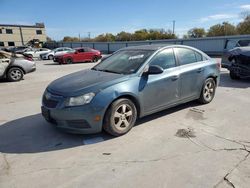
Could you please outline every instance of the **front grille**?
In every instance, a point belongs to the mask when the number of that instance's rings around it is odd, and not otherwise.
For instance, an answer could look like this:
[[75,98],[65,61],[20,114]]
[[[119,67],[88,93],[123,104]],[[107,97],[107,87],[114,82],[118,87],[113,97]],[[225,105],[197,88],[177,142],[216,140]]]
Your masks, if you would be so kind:
[[55,108],[57,106],[58,102],[58,101],[50,99],[47,99],[44,94],[43,99],[43,103],[46,107],[51,108]]

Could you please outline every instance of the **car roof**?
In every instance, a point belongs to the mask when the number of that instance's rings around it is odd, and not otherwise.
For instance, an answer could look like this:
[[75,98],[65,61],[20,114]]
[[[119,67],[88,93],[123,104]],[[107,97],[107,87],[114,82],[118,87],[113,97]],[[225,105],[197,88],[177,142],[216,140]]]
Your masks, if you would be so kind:
[[129,49],[134,50],[150,50],[155,51],[168,47],[183,47],[191,49],[195,49],[189,46],[184,45],[168,44],[150,44],[152,45],[147,45],[131,46],[120,49],[123,50],[131,50]]

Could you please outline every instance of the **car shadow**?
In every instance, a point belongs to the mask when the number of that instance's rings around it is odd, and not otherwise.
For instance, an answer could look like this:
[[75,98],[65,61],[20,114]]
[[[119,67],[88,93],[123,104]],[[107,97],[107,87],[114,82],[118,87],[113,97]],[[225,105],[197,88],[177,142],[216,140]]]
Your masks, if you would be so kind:
[[238,88],[249,88],[250,86],[250,78],[245,79],[233,80],[231,79],[228,71],[222,71],[220,75],[220,80],[219,87],[223,87]]
[[93,144],[115,138],[103,132],[98,134],[88,135],[83,135],[71,134],[63,132],[56,128],[51,124],[47,123],[43,118],[41,114],[37,114],[10,121],[1,125],[0,126],[0,152],[5,153],[35,153],[52,151],[70,148],[89,144]]
[[56,62],[54,62],[52,63],[44,63],[44,65],[63,65]]
[[178,111],[183,110],[187,108],[197,107],[203,105],[197,101],[192,101],[187,103],[186,103],[178,105],[178,106],[167,109],[150,115],[144,117],[137,120],[137,122],[135,126],[138,126],[147,122],[149,122],[153,120],[155,120],[162,117],[167,115],[170,114],[174,113]]
[[[5,153],[35,153],[53,151],[71,148],[80,146],[84,145],[95,144],[117,138],[103,132],[96,134],[86,135],[74,134],[66,133],[55,128],[54,125],[47,123],[43,118],[41,114],[36,114],[29,116],[25,117],[4,123],[5,124],[0,125],[0,152]],[[152,115],[147,116],[138,120],[135,126],[139,126],[146,122],[152,121],[163,116],[167,115],[186,108],[190,107],[199,106],[199,103],[194,101],[156,113]]]

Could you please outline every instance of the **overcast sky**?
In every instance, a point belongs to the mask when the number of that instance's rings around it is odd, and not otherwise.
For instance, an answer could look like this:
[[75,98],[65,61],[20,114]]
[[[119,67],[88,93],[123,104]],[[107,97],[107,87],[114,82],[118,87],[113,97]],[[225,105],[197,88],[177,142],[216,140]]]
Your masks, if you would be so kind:
[[9,24],[33,24],[36,22],[44,22],[47,30],[47,35],[56,40],[60,40],[65,36],[78,36],[80,32],[81,37],[87,37],[89,31],[91,34],[91,38],[100,34],[109,32],[115,34],[121,31],[125,31],[132,32],[136,30],[144,28],[148,29],[151,28],[155,29],[162,28],[172,30],[172,21],[176,20],[176,34],[182,36],[189,29],[195,27],[200,27],[209,28],[209,26],[226,21],[236,24],[241,20],[240,12],[245,11],[250,11],[250,0],[209,0],[205,1],[195,0],[176,0],[174,1],[160,0],[77,0],[20,0],[0,0],[0,23]]

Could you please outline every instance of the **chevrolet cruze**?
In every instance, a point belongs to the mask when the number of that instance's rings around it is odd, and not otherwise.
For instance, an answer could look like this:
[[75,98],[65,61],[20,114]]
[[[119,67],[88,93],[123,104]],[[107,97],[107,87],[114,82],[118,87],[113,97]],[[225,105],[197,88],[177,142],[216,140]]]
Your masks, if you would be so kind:
[[93,69],[84,70],[65,76],[54,81],[47,87],[44,93],[42,101],[42,114],[47,121],[52,123],[59,128],[74,133],[97,133],[103,130],[115,136],[119,136],[128,132],[134,125],[137,119],[150,114],[175,106],[179,104],[198,99],[201,103],[205,104],[211,102],[214,97],[217,84],[218,86],[220,75],[220,63],[217,63],[204,53],[194,48],[181,45],[147,45],[143,46],[129,47],[118,51],[92,68]]

